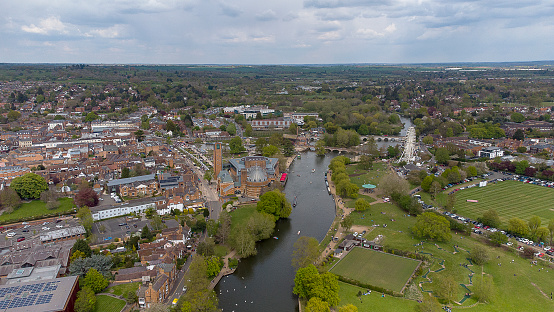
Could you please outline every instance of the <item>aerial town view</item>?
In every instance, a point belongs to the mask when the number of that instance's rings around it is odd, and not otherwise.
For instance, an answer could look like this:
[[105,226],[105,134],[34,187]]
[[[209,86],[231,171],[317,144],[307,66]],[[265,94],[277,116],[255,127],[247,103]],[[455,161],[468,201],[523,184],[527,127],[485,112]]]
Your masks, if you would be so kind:
[[20,2],[9,0],[0,3],[4,17],[0,18],[0,288],[0,312],[327,312],[554,311],[554,65],[551,6],[544,3],[454,1],[449,5],[436,1],[297,1],[259,3],[248,1],[99,1]]

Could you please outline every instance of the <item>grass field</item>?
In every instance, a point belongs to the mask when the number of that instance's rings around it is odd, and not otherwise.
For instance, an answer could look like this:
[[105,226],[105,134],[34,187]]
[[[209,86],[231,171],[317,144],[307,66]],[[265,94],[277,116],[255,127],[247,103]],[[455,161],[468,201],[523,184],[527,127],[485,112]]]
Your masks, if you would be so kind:
[[350,177],[351,182],[355,184],[360,188],[364,184],[369,183],[377,186],[380,180],[386,173],[386,165],[381,162],[377,162],[373,164],[373,168],[369,170],[363,170],[358,168],[356,164],[350,165],[346,168],[347,173]]
[[243,226],[256,210],[257,205],[253,204],[255,205],[252,205],[242,206],[234,211],[231,212],[231,229],[233,229],[237,227]]
[[73,203],[73,199],[69,198],[59,198],[60,206],[57,208],[52,210],[48,210],[45,203],[39,200],[34,200],[28,203],[23,203],[19,208],[15,209],[12,213],[0,215],[0,222],[5,223],[13,222],[21,220],[26,220],[37,219],[43,216],[50,215],[55,215],[72,211],[74,205]]
[[96,298],[97,300],[94,312],[119,312],[124,308],[126,304],[125,301],[111,297],[112,296],[102,295],[97,295]]
[[131,291],[136,292],[140,286],[141,282],[135,282],[133,283],[127,283],[113,286],[107,289],[106,293],[107,292],[127,298],[126,297],[128,292]]
[[[509,219],[513,217],[518,217],[527,221],[534,215],[539,216],[542,220],[543,224],[547,224],[550,219],[554,218],[554,189],[535,185],[527,184],[516,181],[505,181],[494,184],[489,184],[485,187],[481,188],[476,187],[456,192],[456,201],[455,208],[458,214],[472,219],[476,219],[489,209],[495,209],[500,217],[505,228]],[[466,199],[478,200],[478,203],[467,202]]]
[[365,283],[398,292],[400,292],[418,265],[419,261],[362,248],[353,248],[331,271],[332,273]]

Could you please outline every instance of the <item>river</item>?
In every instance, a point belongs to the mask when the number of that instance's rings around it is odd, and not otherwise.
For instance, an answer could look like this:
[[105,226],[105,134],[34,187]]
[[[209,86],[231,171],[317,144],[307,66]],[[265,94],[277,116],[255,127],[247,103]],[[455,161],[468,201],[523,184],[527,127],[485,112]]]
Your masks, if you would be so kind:
[[327,232],[335,216],[335,206],[332,196],[328,195],[324,175],[331,160],[335,155],[328,155],[324,157],[317,157],[313,152],[301,153],[302,158],[295,160],[289,169],[289,178],[284,192],[291,203],[297,195],[297,205],[293,210],[289,218],[277,222],[274,234],[278,239],[269,239],[256,244],[258,255],[241,260],[235,273],[223,278],[215,290],[218,295],[221,308],[225,311],[247,312],[252,311],[281,312],[298,311],[298,301],[292,293],[295,272],[291,265],[293,245],[300,236],[309,236],[321,241]]

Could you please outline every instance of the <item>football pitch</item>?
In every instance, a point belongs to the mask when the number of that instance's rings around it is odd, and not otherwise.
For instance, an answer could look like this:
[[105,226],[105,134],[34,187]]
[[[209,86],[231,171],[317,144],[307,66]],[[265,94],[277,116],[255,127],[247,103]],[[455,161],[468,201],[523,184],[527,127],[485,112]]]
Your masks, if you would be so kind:
[[[456,202],[454,207],[459,215],[476,220],[486,211],[492,208],[497,212],[502,222],[504,227],[507,227],[508,220],[513,217],[517,217],[527,221],[534,215],[540,216],[543,224],[547,224],[550,219],[554,218],[554,189],[541,186],[524,183],[517,181],[504,181],[493,184],[489,184],[485,187],[480,188],[476,187],[456,192]],[[467,202],[467,200],[478,200],[478,202]]]
[[380,287],[397,292],[401,291],[403,287],[419,264],[418,260],[411,259],[367,249],[357,247],[352,250],[331,269],[332,273],[367,284]]

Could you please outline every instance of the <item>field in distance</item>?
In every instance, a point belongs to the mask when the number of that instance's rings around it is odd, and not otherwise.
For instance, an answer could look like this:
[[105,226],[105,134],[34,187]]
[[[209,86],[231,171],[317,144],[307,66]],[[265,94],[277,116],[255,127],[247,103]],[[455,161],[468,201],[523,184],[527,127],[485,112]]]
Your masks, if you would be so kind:
[[[456,202],[454,207],[459,215],[470,218],[474,220],[482,216],[484,212],[490,209],[496,210],[502,222],[504,227],[507,227],[508,220],[513,217],[517,217],[527,221],[534,215],[540,216],[543,224],[547,224],[550,219],[554,218],[554,189],[536,185],[528,184],[517,181],[502,181],[504,182],[490,183],[485,187],[480,188],[476,187],[456,192]],[[478,202],[467,202],[467,200],[478,200]]]
[[397,292],[401,291],[403,287],[419,264],[419,261],[376,251],[357,247],[352,250],[331,269],[332,273],[367,284],[384,288]]

